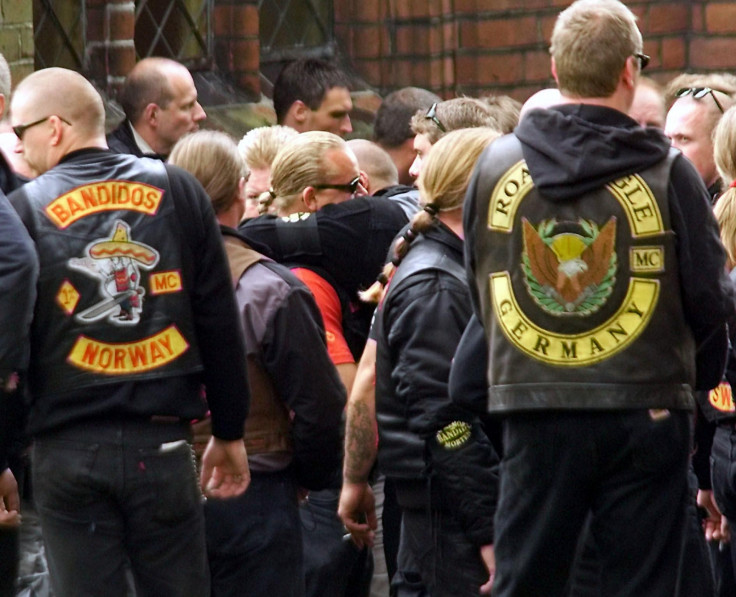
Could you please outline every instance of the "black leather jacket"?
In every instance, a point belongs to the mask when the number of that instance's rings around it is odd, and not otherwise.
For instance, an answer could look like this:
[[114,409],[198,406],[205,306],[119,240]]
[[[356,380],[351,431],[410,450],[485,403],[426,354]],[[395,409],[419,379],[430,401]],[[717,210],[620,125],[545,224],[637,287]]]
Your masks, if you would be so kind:
[[[376,412],[379,436],[378,467],[386,476],[401,480],[431,479],[433,498],[438,495],[441,503],[433,503],[433,507],[453,510],[472,539],[479,545],[491,542],[497,478],[495,467],[498,459],[475,416],[452,402],[448,394],[448,382],[453,355],[472,311],[462,265],[462,241],[444,225],[438,224],[415,240],[390,282],[386,296],[378,310],[373,332],[377,342],[376,381]],[[443,430],[459,427],[465,430],[461,441],[450,447],[441,439]]]

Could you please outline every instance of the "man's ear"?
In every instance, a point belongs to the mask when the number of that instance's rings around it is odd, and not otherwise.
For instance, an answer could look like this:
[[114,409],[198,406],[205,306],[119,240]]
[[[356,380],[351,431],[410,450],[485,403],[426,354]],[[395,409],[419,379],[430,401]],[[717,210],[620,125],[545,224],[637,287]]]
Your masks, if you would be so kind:
[[302,200],[307,211],[312,212],[316,212],[319,208],[317,198],[317,190],[311,186],[307,186],[302,192]]
[[158,105],[154,103],[149,103],[145,108],[140,119],[149,125],[149,126],[153,127],[157,126],[158,122],[158,113],[160,109]]
[[5,114],[6,104],[6,98],[4,94],[0,94],[0,119],[2,119]]
[[[372,190],[370,184],[370,180],[368,175],[365,171],[359,170],[360,184],[363,190],[365,190],[365,194],[370,195],[372,194]],[[361,191],[359,188],[358,192],[360,193]]]
[[289,113],[290,113],[294,121],[299,124],[303,124],[307,121],[309,114],[311,111],[309,107],[301,100],[296,100],[289,109]]
[[622,72],[621,79],[624,84],[628,89],[633,90],[635,89],[637,81],[637,76],[639,72],[638,59],[636,56],[631,56],[626,61]]

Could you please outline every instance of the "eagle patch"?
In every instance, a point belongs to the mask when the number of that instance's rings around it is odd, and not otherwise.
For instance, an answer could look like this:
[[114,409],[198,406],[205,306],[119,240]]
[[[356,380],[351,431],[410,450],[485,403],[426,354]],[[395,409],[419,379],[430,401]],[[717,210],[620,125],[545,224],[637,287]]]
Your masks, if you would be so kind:
[[536,229],[526,218],[522,218],[524,250],[522,256],[522,267],[526,286],[531,297],[546,312],[556,316],[570,315],[587,316],[599,310],[611,294],[616,280],[617,256],[615,252],[616,218],[612,216],[601,229],[594,221],[582,219],[572,226],[577,230],[571,231],[571,224],[566,222],[562,232],[556,219],[541,221]]

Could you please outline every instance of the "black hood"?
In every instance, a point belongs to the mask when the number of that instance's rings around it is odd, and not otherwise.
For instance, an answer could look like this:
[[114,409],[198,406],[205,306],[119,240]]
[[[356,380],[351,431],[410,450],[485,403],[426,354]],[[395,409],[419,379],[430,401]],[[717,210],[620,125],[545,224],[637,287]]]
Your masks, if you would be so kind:
[[521,141],[523,154],[536,188],[547,198],[557,201],[578,196],[624,176],[642,171],[664,159],[668,153],[671,144],[659,129],[641,127],[626,115],[614,109],[588,104],[567,104],[548,109],[530,111],[515,130],[516,137]]

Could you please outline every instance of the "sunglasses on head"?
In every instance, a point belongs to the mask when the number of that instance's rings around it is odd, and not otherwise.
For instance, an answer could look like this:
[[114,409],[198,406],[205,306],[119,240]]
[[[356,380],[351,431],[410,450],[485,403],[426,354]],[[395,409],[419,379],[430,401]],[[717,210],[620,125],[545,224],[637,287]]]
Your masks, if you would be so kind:
[[356,193],[360,184],[360,176],[357,176],[347,184],[324,184],[312,185],[316,189],[333,189],[343,191],[347,193],[354,194]]
[[447,132],[445,127],[439,119],[436,114],[437,102],[436,102],[431,105],[425,116],[425,119],[431,120],[443,133]]
[[678,99],[686,96],[690,94],[696,99],[700,99],[708,95],[710,95],[721,113],[725,113],[723,107],[717,98],[714,92],[717,91],[729,95],[727,92],[717,89],[713,89],[709,87],[690,87],[686,88],[682,88],[676,91],[675,96]]

